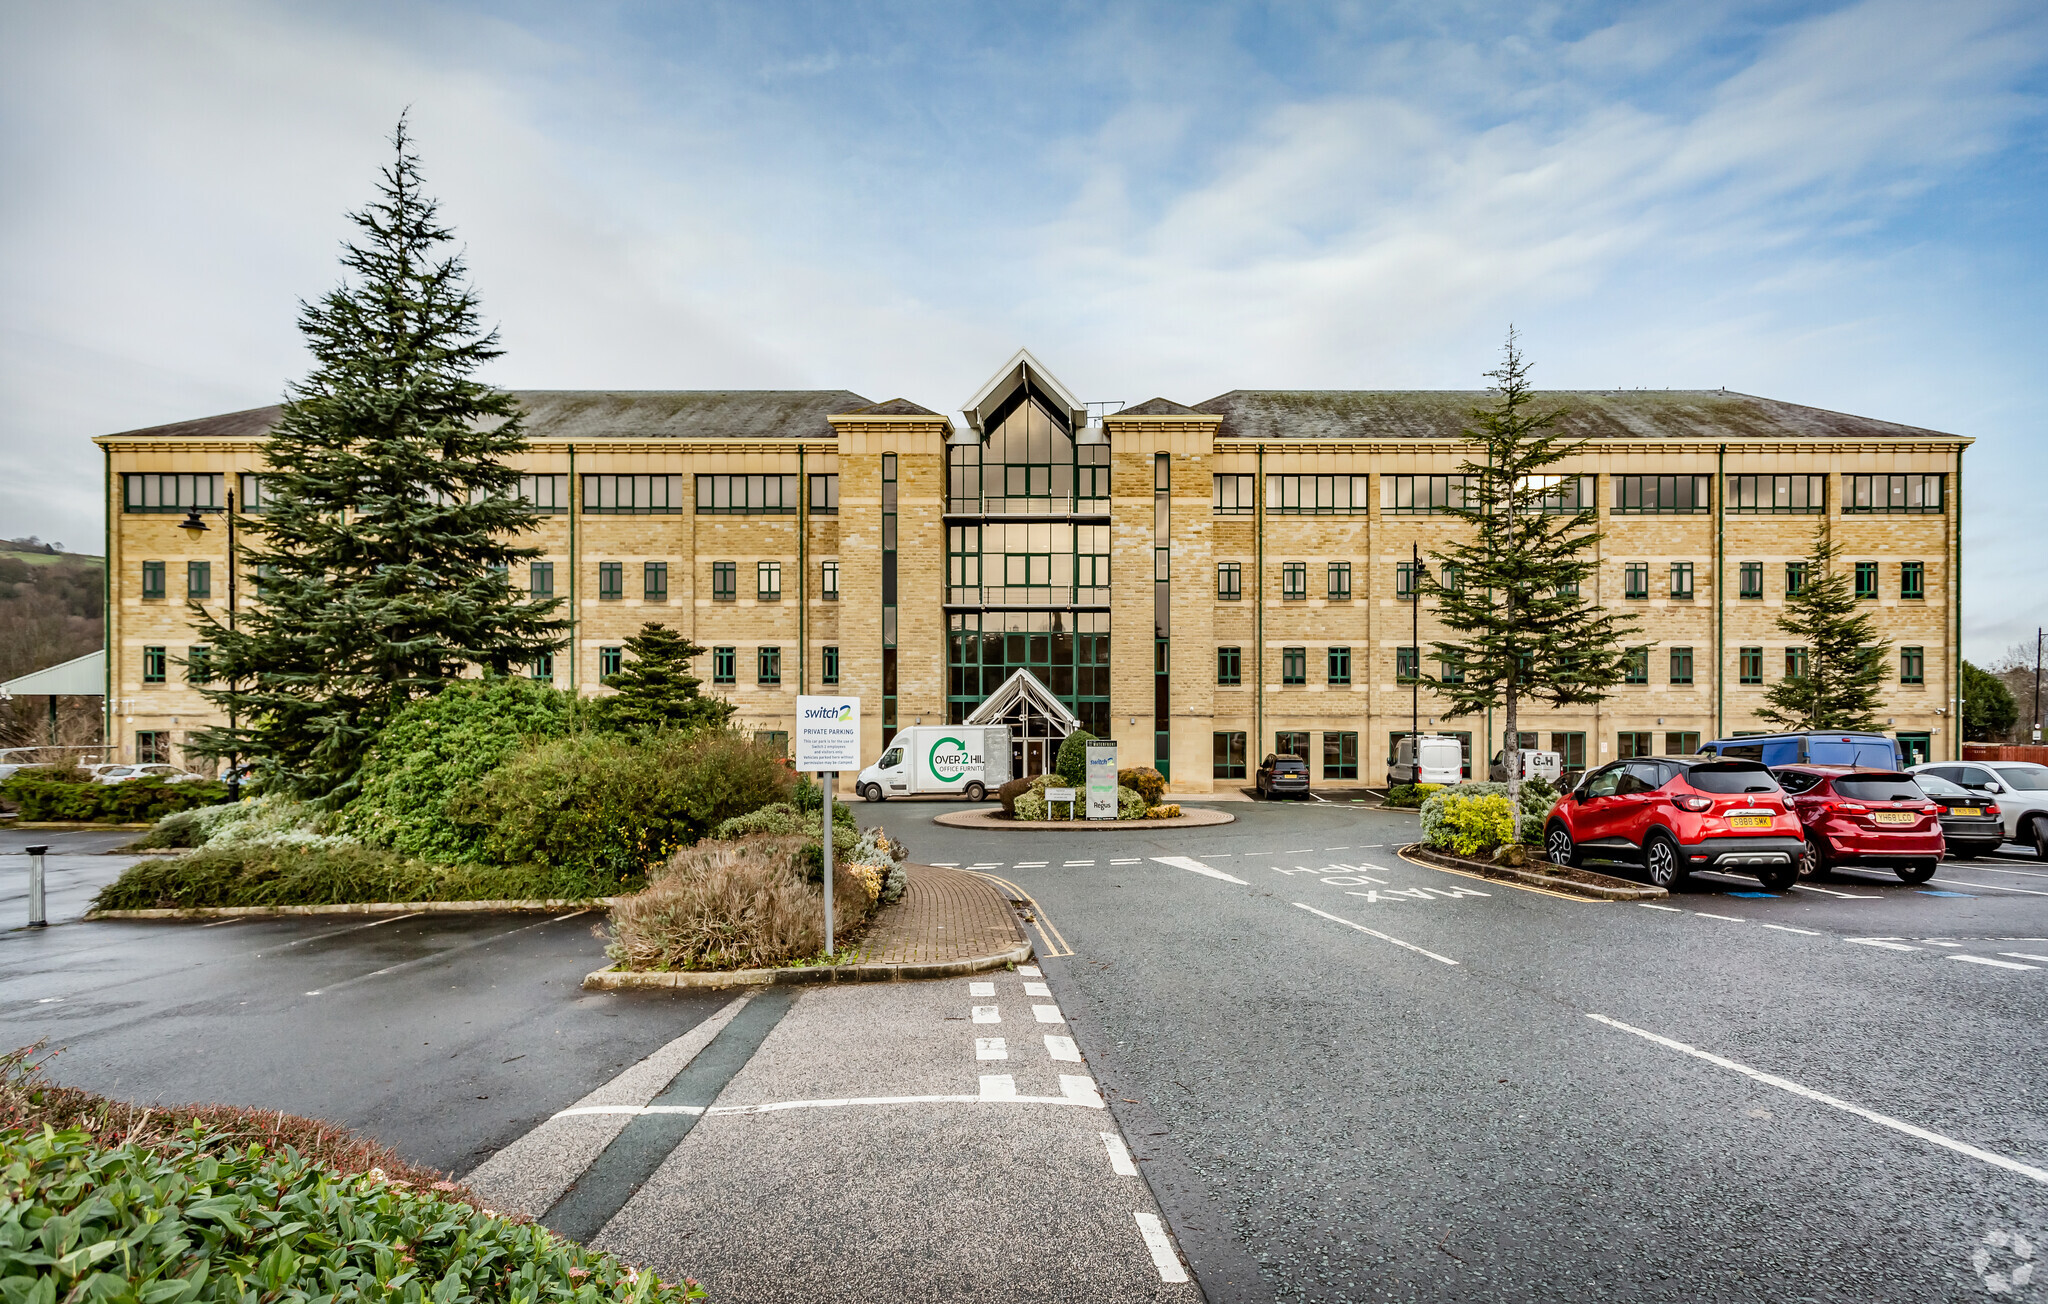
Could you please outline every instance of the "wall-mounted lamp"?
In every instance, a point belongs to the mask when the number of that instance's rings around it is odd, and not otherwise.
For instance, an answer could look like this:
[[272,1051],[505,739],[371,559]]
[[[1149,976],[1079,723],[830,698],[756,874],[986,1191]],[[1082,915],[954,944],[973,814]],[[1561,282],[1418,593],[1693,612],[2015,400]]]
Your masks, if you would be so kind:
[[1658,726],[1662,726],[1664,722],[1663,718],[1657,718],[1656,723]]
[[179,523],[179,528],[185,532],[188,537],[196,541],[203,534],[210,529],[195,507],[189,510],[184,520]]

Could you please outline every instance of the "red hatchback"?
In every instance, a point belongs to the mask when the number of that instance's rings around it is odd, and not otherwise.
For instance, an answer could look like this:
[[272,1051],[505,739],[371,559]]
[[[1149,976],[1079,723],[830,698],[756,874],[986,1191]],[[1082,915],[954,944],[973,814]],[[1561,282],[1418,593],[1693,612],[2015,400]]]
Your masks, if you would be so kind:
[[1632,758],[1588,772],[1577,787],[1555,805],[1546,823],[1545,854],[1554,863],[1570,866],[1591,859],[1618,859],[1642,864],[1653,884],[1676,891],[1693,870],[1715,869],[1754,874],[1770,890],[1784,892],[1796,879],[1802,849],[1801,826],[1772,772],[1758,763],[1698,756],[1678,758]]
[[1906,883],[1919,884],[1931,878],[1946,850],[1940,822],[1942,807],[1922,793],[1913,774],[1886,770],[1800,764],[1779,766],[1774,771],[1797,812],[1804,830],[1805,846],[1800,868],[1803,875],[1821,874],[1838,865],[1863,864],[1892,869]]

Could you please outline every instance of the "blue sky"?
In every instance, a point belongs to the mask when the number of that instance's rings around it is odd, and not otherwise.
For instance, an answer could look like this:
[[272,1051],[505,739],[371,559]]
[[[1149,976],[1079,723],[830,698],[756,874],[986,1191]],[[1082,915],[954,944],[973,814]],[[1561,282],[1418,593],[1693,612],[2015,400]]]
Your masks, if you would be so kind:
[[0,529],[98,549],[96,434],[270,402],[305,365],[293,324],[297,301],[331,285],[346,211],[365,199],[393,119],[410,104],[425,164],[509,351],[492,378],[508,385],[593,388],[842,387],[950,410],[1022,343],[1089,400],[1198,399],[1235,387],[1477,387],[1513,320],[1547,386],[1725,387],[1967,434],[1965,650],[1991,660],[2048,619],[2043,379],[2048,13],[2039,3],[1163,5],[772,4],[28,4],[0,2],[0,142],[10,182],[0,199]]

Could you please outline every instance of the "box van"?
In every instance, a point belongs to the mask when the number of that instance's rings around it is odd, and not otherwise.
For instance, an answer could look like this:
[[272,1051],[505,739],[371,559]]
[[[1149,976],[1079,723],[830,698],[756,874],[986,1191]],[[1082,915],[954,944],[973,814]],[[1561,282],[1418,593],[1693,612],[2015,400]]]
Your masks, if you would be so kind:
[[[1521,780],[1541,779],[1555,788],[1559,786],[1563,771],[1563,760],[1558,752],[1522,748],[1518,756]],[[1489,768],[1489,778],[1496,782],[1505,782],[1508,777],[1505,749],[1495,754]]]
[[1857,731],[1805,731],[1714,740],[1702,743],[1698,754],[1711,754],[1730,759],[1758,761],[1768,767],[1790,764],[1833,765],[1892,771],[1904,769],[1904,762],[1893,739],[1883,734]]
[[934,795],[959,796],[971,801],[984,801],[989,791],[1010,779],[1011,738],[1008,726],[914,726],[898,730],[880,759],[859,773],[855,789],[866,801],[879,802],[891,796]]
[[1397,740],[1388,773],[1389,786],[1425,783],[1445,785],[1460,784],[1463,774],[1463,745],[1458,738],[1444,735],[1409,735]]

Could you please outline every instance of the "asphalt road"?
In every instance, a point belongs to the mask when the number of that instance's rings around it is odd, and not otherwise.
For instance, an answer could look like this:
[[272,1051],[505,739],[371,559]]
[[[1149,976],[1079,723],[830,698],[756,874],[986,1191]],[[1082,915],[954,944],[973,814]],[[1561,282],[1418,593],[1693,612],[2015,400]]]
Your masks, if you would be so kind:
[[[1560,898],[1412,865],[1394,854],[1417,834],[1414,815],[1324,804],[1230,805],[1239,822],[1212,829],[980,835],[931,825],[932,805],[892,803],[860,812],[906,834],[918,859],[981,867],[1031,894],[1045,923],[1042,964],[1128,1136],[1151,1149],[1153,1186],[1208,1297],[1319,1300],[1867,1300],[2048,1299],[2044,1280],[2012,1285],[2023,1247],[2048,1275],[2048,866],[2015,856],[1951,865],[1918,890],[1888,874],[1839,876],[1774,897],[1746,878],[1706,879],[1661,908]],[[1258,1265],[1255,1283],[1230,1278],[1245,1258]]]

